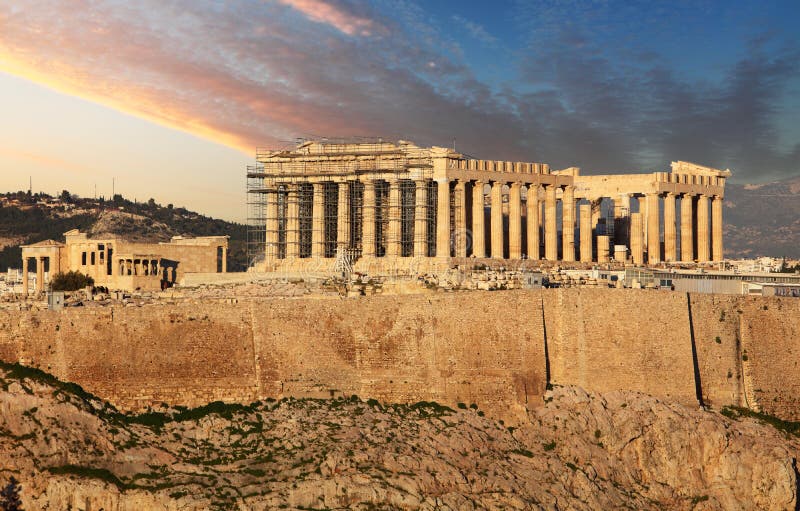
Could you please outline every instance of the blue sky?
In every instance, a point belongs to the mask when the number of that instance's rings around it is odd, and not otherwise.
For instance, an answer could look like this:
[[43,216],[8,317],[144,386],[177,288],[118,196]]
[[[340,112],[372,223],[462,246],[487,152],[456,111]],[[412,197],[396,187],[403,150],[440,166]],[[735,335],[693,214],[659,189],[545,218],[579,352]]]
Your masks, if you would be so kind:
[[126,196],[186,206],[214,216],[241,220],[244,216],[244,166],[251,161],[256,146],[283,147],[299,137],[369,135],[409,139],[424,145],[452,145],[474,157],[550,162],[553,168],[580,166],[585,173],[667,170],[670,161],[680,159],[732,170],[738,182],[755,182],[800,176],[800,2],[592,2],[588,1],[500,2],[309,0],[247,0],[226,2],[77,0],[73,2],[31,1],[0,4],[0,189],[20,190],[32,175],[35,189],[56,193],[65,187],[81,195],[110,194],[111,179]]

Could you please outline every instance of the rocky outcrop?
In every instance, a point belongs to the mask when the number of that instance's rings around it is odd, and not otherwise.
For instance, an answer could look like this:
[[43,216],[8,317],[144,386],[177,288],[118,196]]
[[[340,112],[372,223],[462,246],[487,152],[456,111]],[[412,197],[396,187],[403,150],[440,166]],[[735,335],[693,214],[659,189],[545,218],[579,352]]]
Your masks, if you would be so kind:
[[465,404],[453,410],[436,404],[395,405],[357,399],[265,401],[246,406],[215,403],[199,409],[166,409],[143,415],[125,415],[77,388],[36,371],[10,365],[0,377],[0,477],[16,476],[22,483],[25,509],[124,510],[155,509],[546,509],[797,509],[797,439],[751,419],[732,420],[718,413],[666,403],[646,395],[629,392],[591,394],[575,387],[557,387],[547,392],[544,406],[531,410],[528,421],[512,429]]

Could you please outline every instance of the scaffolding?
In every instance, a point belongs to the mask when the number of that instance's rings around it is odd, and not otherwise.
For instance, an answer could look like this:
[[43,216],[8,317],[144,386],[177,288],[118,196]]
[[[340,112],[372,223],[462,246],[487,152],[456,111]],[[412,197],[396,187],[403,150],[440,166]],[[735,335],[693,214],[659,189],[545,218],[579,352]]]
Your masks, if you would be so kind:
[[[373,243],[373,253],[379,257],[386,255],[388,243],[399,243],[399,256],[414,256],[414,242],[427,240],[427,256],[435,252],[435,183],[431,182],[433,167],[432,157],[428,151],[406,143],[385,141],[381,139],[356,138],[352,139],[325,139],[317,141],[301,141],[293,150],[256,149],[256,164],[247,167],[247,255],[250,266],[257,265],[268,258],[282,259],[288,257],[306,258],[316,256],[314,240],[322,240],[320,257],[336,257],[338,249],[347,247],[349,256],[356,260],[363,254],[365,244]],[[427,181],[426,213],[426,232],[416,228],[413,216],[418,213],[414,179]],[[366,240],[364,225],[365,211],[369,207],[374,221],[374,238]],[[374,181],[375,201],[369,205],[365,199],[365,180]],[[395,214],[399,224],[395,233],[390,228],[390,216]],[[390,194],[390,183],[397,183],[400,194]],[[322,209],[321,222],[315,222],[315,210],[318,206]],[[349,185],[344,196],[339,198],[339,184]],[[347,216],[342,226],[338,224],[340,213]],[[389,239],[393,235],[400,239]]]

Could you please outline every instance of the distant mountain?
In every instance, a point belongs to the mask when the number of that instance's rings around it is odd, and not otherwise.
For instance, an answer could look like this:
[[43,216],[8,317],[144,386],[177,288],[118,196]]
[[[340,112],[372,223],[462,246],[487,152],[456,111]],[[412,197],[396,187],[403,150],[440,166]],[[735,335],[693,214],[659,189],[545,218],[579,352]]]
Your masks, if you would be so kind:
[[725,255],[732,258],[766,256],[779,257],[800,258],[800,177],[758,185],[746,185],[726,184],[723,218],[724,222]]
[[47,239],[63,240],[63,233],[76,228],[88,233],[92,237],[117,236],[130,241],[167,241],[175,235],[192,236],[229,235],[228,271],[244,271],[246,267],[246,229],[244,225],[215,219],[172,205],[163,206],[152,200],[145,203],[132,202],[117,194],[112,200],[78,198],[65,191],[58,197],[42,194],[30,194],[23,192],[0,194],[0,273],[10,267],[17,268],[21,266],[21,245],[33,243]]

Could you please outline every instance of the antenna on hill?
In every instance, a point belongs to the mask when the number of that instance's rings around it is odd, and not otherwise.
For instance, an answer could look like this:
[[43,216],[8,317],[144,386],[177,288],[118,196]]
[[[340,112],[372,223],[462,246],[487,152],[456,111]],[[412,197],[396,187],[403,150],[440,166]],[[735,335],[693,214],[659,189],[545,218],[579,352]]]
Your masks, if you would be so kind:
[[112,201],[113,201],[116,194],[115,193],[115,178],[112,177]]
[[32,195],[32,176],[29,176],[29,195]]

